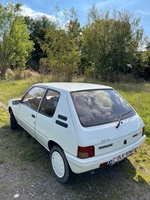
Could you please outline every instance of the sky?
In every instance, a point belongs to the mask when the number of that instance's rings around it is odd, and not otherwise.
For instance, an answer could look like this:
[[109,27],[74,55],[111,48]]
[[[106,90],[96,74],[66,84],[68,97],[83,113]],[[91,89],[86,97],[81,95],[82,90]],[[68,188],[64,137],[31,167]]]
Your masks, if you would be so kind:
[[140,26],[144,27],[145,35],[146,35],[150,37],[150,0],[0,0],[0,2],[4,7],[9,2],[13,3],[17,3],[19,2],[23,3],[24,7],[24,14],[35,18],[36,16],[47,15],[47,17],[52,18],[53,18],[53,14],[56,6],[58,6],[61,11],[74,7],[77,12],[79,21],[83,26],[86,21],[86,17],[90,7],[92,6],[92,4],[96,5],[98,9],[110,9],[115,7],[119,10],[125,9],[134,14],[135,17],[140,17]]

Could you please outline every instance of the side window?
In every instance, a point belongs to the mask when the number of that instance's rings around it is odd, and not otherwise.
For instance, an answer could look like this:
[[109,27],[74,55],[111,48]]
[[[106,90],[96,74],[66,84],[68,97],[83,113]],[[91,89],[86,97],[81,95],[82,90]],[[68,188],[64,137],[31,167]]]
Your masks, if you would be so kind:
[[60,95],[61,94],[57,92],[52,90],[48,90],[44,98],[43,99],[40,110],[40,113],[45,115],[49,117],[52,117],[53,116],[57,106],[59,99]]
[[22,100],[22,103],[27,106],[37,111],[38,109],[39,104],[44,93],[45,89],[40,87],[34,87],[30,89],[25,95]]

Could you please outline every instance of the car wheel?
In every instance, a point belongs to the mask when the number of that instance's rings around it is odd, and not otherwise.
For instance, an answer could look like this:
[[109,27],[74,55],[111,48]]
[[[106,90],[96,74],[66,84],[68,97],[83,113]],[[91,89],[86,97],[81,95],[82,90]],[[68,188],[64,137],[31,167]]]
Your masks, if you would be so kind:
[[54,146],[51,150],[50,155],[50,159],[54,175],[58,181],[62,183],[65,183],[69,182],[72,176],[72,172],[67,161],[65,156],[61,148],[57,146]]
[[18,125],[18,124],[12,111],[10,113],[10,126],[12,130],[13,130],[17,129]]

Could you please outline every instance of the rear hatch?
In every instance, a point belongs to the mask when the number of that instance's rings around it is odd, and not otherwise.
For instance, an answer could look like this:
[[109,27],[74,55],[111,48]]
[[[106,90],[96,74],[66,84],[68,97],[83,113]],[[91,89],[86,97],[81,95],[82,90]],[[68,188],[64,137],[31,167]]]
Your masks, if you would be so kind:
[[[125,148],[130,145],[136,142],[141,139],[142,135],[142,131],[143,123],[142,124],[138,117],[139,116],[135,116],[124,120],[122,120],[122,122],[118,129],[117,127],[116,129],[116,124],[114,123],[109,127],[103,127],[103,131],[102,129],[96,130],[91,132],[91,135],[93,132],[93,139],[95,136],[95,140],[97,137],[98,141],[97,142],[91,139],[92,142],[96,142],[94,143],[93,143],[95,147],[95,155],[100,155],[114,151],[120,149]],[[99,132],[99,136],[98,134]]]
[[113,89],[109,88],[110,89],[101,89],[72,92],[71,94],[75,109],[78,120],[80,122],[80,126],[76,126],[76,131],[78,135],[78,142],[79,146],[84,147],[94,146],[95,152],[95,156],[104,154],[120,149],[124,148],[138,141],[142,136],[142,129],[144,124],[140,117],[126,101]]

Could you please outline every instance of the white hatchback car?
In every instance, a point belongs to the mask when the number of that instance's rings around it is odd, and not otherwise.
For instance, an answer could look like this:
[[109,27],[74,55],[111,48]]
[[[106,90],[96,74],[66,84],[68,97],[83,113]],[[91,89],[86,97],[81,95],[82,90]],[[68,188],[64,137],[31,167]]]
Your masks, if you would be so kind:
[[142,144],[146,137],[144,133],[144,124],[142,120],[133,108],[111,87],[96,84],[78,83],[43,83],[39,84],[35,84],[25,93],[21,99],[10,100],[8,105],[10,116],[10,124],[12,129],[17,129],[18,124],[30,134],[50,152],[50,159],[55,178],[62,183],[66,183],[70,180],[72,172],[79,174],[102,167],[106,165],[112,165],[122,160],[133,153],[137,147],[138,147]]

